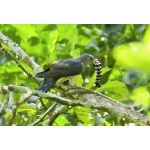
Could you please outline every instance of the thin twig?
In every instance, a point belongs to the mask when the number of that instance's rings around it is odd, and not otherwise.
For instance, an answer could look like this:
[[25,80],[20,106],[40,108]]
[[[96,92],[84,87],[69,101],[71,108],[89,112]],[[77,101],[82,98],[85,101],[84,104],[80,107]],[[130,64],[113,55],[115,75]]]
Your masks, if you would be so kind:
[[45,108],[41,108],[37,110],[34,115],[30,118],[28,122],[32,122],[34,118],[40,111],[45,110],[47,110]]
[[39,85],[40,83],[38,81],[32,74],[27,71],[26,70],[21,64],[10,52],[6,50],[2,47],[0,45],[0,50],[4,51],[3,52],[9,56],[15,61],[19,68],[20,67],[29,77]]
[[30,126],[34,126],[38,123],[43,120],[46,115],[52,110],[54,109],[54,107],[58,104],[56,102],[52,104],[51,107],[48,108],[38,119],[29,125]]
[[59,115],[63,112],[64,112],[65,109],[66,111],[67,106],[63,105],[60,106],[54,110],[54,111],[50,116],[47,122],[45,123],[50,126],[51,126]]
[[[31,59],[30,58],[25,52],[18,44],[14,42],[6,36],[1,32],[0,33],[0,42],[1,42],[11,49],[12,51],[16,53],[16,55],[20,58],[32,69],[37,73],[43,71],[43,69]],[[30,77],[31,73],[30,75],[24,68],[23,70],[23,67],[20,68]],[[41,99],[41,103],[43,107],[45,107],[44,102],[43,104]],[[19,68],[21,65],[16,61],[14,61],[18,64]],[[37,82],[35,79],[34,81],[37,83]],[[31,78],[34,78],[32,75]],[[13,60],[15,60],[14,58]]]
[[[6,108],[8,106],[8,102],[9,102],[9,93],[7,93],[5,94],[5,98],[3,104],[0,105],[0,117],[5,114]],[[0,89],[1,90],[1,89]],[[1,92],[1,91],[0,92]]]
[[[23,60],[27,65],[37,73],[38,72],[43,71],[43,69],[31,59],[30,58],[19,45],[14,42],[6,36],[0,32],[0,41],[10,48],[13,52],[15,52],[17,56]],[[20,63],[10,52],[6,50],[1,46],[0,47],[1,49],[4,53],[9,55],[16,63],[29,77],[39,85],[40,84],[36,78],[30,73],[27,72]],[[44,108],[45,106],[44,104],[41,99],[41,103]]]
[[12,110],[12,114],[9,120],[8,126],[9,125],[10,127],[13,123],[13,119],[15,118],[17,110],[18,107],[15,105],[13,105]]

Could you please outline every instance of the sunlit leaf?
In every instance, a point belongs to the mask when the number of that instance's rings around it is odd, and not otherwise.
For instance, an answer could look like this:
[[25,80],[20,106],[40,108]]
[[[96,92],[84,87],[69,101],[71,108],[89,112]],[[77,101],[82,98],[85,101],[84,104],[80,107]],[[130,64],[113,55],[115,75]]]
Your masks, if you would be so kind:
[[60,115],[55,121],[54,125],[55,125],[58,126],[56,125],[61,126],[68,125],[69,123],[69,122],[64,116]]
[[106,67],[101,69],[102,70],[101,75],[102,75],[111,70],[111,68]]
[[81,75],[77,75],[79,76],[76,76],[76,85],[78,86],[82,86],[83,82],[82,76]]
[[112,92],[116,94],[117,95],[122,95],[124,98],[124,96],[127,97],[129,96],[129,92],[125,84],[125,83],[118,81],[110,81],[105,84],[101,86],[101,88],[103,91]]
[[145,71],[150,72],[149,65],[150,67],[150,60],[149,58],[150,54],[150,50],[147,44],[143,43],[133,42],[135,43],[131,42],[133,43],[125,44],[121,45],[115,48],[113,52],[113,55],[114,57],[121,66],[122,64],[122,68],[137,68],[143,71]]
[[130,98],[139,104],[140,104],[145,108],[149,107],[150,101],[150,94],[146,87],[142,86],[138,88],[133,91],[130,97]]
[[76,114],[80,120],[84,123],[88,123],[87,124],[89,123],[91,118],[90,117],[90,109],[89,108],[79,107],[75,107],[74,109],[76,113]]

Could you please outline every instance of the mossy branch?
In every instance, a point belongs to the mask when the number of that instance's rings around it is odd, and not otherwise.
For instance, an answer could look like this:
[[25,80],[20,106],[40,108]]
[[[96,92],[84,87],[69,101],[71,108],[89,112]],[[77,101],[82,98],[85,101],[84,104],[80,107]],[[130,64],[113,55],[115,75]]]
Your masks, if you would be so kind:
[[[117,114],[130,119],[134,121],[140,125],[150,125],[150,118],[149,118],[138,112],[127,106],[108,97],[102,94],[88,90],[84,88],[80,88],[76,87],[77,88],[70,89],[66,92],[66,96],[68,96],[68,98],[61,97],[53,94],[49,94],[45,93],[35,90],[32,91],[33,94],[43,98],[50,99],[48,100],[54,101],[61,104],[71,106],[80,106],[97,109],[99,110],[103,108],[105,108],[109,110],[114,110],[112,111],[117,113]],[[26,87],[10,85],[11,86],[2,86],[0,91],[4,91],[2,90],[5,89],[5,93],[7,88],[8,92],[13,91],[21,93],[25,93],[31,91],[30,89]],[[74,92],[75,90],[76,98],[74,98],[74,97]]]
[[30,58],[18,44],[12,41],[9,37],[5,36],[1,31],[0,34],[0,42],[1,42],[9,48],[14,52],[15,52],[18,57],[23,61],[32,69],[37,73],[38,72],[43,71],[43,69]]

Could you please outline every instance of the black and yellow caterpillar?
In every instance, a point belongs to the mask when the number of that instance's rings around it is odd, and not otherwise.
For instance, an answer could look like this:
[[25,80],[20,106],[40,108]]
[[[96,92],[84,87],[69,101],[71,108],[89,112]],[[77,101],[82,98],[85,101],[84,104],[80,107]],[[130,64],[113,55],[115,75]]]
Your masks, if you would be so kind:
[[95,84],[97,87],[101,87],[100,79],[101,77],[101,63],[97,60],[99,59],[94,59],[93,63],[95,71],[96,71],[96,77]]

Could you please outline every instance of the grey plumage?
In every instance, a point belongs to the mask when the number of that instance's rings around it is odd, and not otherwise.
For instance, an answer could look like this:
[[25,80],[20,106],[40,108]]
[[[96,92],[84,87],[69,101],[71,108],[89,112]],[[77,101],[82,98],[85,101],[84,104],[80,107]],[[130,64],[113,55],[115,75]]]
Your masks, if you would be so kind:
[[[45,92],[45,93],[49,91],[50,88],[54,86],[57,81],[57,79],[49,78],[45,78],[40,86],[37,90],[42,91],[40,92]],[[28,103],[33,103],[37,101],[40,97],[36,96],[34,96],[34,95],[30,97],[28,101]]]
[[[37,73],[35,77],[40,78],[44,78],[44,80],[41,85],[38,89],[40,91],[45,92],[49,91],[51,87],[53,87],[60,78],[72,76],[79,75],[90,62],[93,62],[94,58],[92,55],[88,54],[84,54],[78,58],[72,59],[68,59],[57,62],[51,65],[49,68],[42,72],[38,73]],[[28,103],[33,103],[40,98],[37,96],[31,96],[31,97],[28,101]]]

